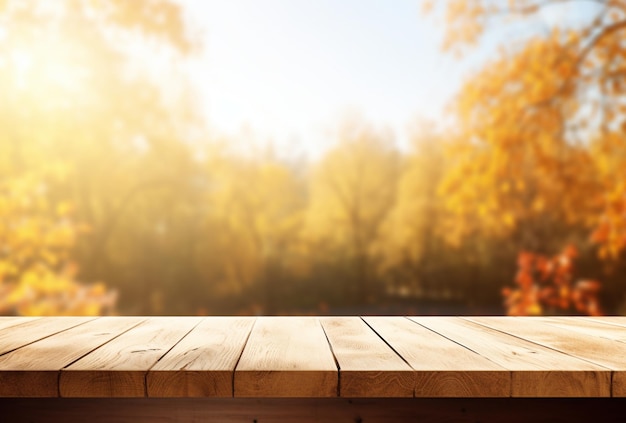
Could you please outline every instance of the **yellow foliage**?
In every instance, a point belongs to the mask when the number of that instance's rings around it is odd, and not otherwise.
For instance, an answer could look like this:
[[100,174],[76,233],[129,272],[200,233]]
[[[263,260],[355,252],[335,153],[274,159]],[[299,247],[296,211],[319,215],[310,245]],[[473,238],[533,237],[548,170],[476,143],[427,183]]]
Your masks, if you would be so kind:
[[[44,190],[38,189],[40,185],[32,174],[21,177],[14,177],[0,181],[0,244],[2,248],[0,259],[0,311],[4,313],[28,315],[99,315],[113,307],[116,299],[115,293],[107,291],[104,285],[85,286],[75,280],[76,266],[67,259],[68,251],[74,246],[76,231],[74,224],[67,219],[66,212],[56,216],[49,213],[49,203]],[[55,205],[56,210],[70,207],[67,203],[61,202]]]
[[432,131],[433,124],[428,122],[420,122],[413,131],[412,138],[414,142],[412,150],[405,158],[399,179],[396,202],[382,225],[376,245],[381,258],[380,267],[381,272],[407,265],[407,261],[415,265],[419,266],[428,255],[432,253],[434,239],[440,237],[442,229],[436,225],[442,212],[442,199],[437,194],[437,187],[445,170],[441,135]]
[[315,250],[326,253],[326,260],[343,260],[353,276],[351,281],[353,292],[359,292],[360,301],[373,301],[381,288],[372,284],[375,264],[383,254],[378,243],[384,222],[395,203],[397,182],[400,175],[400,164],[398,154],[389,140],[389,134],[384,131],[378,131],[358,119],[344,121],[338,132],[337,145],[326,154],[313,170],[310,188],[310,203],[307,211],[305,237]]
[[[600,18],[570,26],[550,24],[545,33],[521,37],[516,41],[503,40],[509,47],[487,63],[464,84],[453,104],[457,132],[449,144],[449,158],[454,164],[442,182],[441,189],[449,215],[448,225],[453,238],[463,238],[476,231],[495,236],[511,236],[523,230],[534,231],[538,228],[557,224],[591,226],[596,227],[591,238],[600,245],[600,257],[618,256],[626,247],[625,180],[626,159],[623,137],[626,85],[622,82],[626,48],[623,43],[626,15],[620,2],[598,2]],[[551,6],[562,2],[537,2],[533,0],[511,0],[507,2],[493,2],[486,0],[448,0],[439,8],[446,16],[444,48],[458,52],[471,46],[487,29],[486,21],[495,26],[514,19],[524,20]]]
[[[531,39],[520,51],[493,61],[463,87],[455,103],[456,115],[459,119],[458,132],[450,142],[448,158],[455,164],[442,181],[441,189],[450,213],[449,226],[456,226],[453,234],[463,233],[467,235],[475,231],[499,237],[512,235],[521,225],[532,225],[544,220],[574,224],[582,222],[598,209],[589,200],[589,195],[598,188],[598,182],[590,166],[593,162],[587,149],[568,142],[561,129],[568,118],[562,108],[575,100],[574,94],[566,95],[559,91],[564,77],[553,69],[561,69],[569,75],[575,58],[568,45],[563,45],[556,31],[551,39]],[[551,103],[550,99],[558,95],[560,100]]]
[[294,267],[303,272],[300,258],[302,254],[299,250],[303,200],[301,194],[302,187],[294,176],[294,171],[274,157],[235,158],[223,153],[212,156],[210,172],[212,187],[204,200],[209,206],[208,224],[210,228],[216,228],[210,243],[214,252],[209,252],[211,259],[203,259],[202,267],[206,276],[219,280],[217,289],[221,294],[240,293],[255,281],[264,280],[271,266],[289,270]]
[[364,254],[370,249],[377,236],[381,224],[394,203],[396,182],[399,176],[399,166],[398,155],[389,142],[384,133],[380,133],[358,121],[346,123],[339,133],[338,145],[326,154],[320,163],[314,168],[311,183],[311,202],[307,216],[307,232],[309,237],[332,246],[340,246],[353,255]]

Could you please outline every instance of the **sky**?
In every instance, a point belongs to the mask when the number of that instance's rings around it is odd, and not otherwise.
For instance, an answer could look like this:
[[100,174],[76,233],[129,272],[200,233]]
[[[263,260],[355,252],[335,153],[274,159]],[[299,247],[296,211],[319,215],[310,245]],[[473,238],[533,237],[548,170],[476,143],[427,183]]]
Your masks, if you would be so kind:
[[[408,127],[421,118],[439,122],[445,119],[445,108],[466,77],[516,28],[507,26],[485,40],[473,56],[460,61],[440,51],[443,26],[420,12],[421,0],[200,0],[182,0],[193,26],[202,30],[204,51],[194,62],[190,72],[211,131],[215,134],[246,136],[263,143],[269,141],[280,150],[317,157],[333,143],[332,133],[343,117],[357,113],[380,128],[386,127],[392,130],[400,148],[408,148]],[[561,10],[550,8],[540,18],[549,23],[559,18]]]
[[401,144],[406,144],[407,126],[419,116],[436,119],[460,82],[460,69],[453,59],[442,55],[439,50],[441,35],[434,24],[420,17],[420,3],[414,0],[395,0],[391,3],[371,0],[264,0],[231,0],[227,1],[184,0],[194,24],[203,30],[204,53],[192,71],[192,79],[197,86],[211,130],[218,133],[231,134],[251,133],[262,141],[271,140],[279,148],[316,156],[330,145],[329,133],[344,116],[356,113],[378,126],[387,126],[392,129]]

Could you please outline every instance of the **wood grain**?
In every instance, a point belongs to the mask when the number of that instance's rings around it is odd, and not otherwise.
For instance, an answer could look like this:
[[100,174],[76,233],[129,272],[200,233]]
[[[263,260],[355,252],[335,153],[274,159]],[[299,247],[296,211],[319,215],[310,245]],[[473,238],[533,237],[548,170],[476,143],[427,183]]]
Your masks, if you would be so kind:
[[[503,331],[564,353],[613,370],[612,385],[612,396],[626,396],[626,344],[612,340],[591,335],[578,331],[573,331],[564,327],[557,327],[543,323],[539,320],[515,318],[470,318],[471,320],[492,328]],[[587,331],[591,330],[587,325]],[[611,333],[607,330],[607,334]]]
[[415,397],[509,397],[511,388],[511,377],[509,371],[486,358],[446,338],[403,317],[364,317],[364,319],[416,372]]
[[197,326],[180,342],[161,359],[147,374],[147,395],[153,397],[233,397],[233,387],[234,369],[240,357],[255,320],[253,317],[213,317],[204,320]]
[[504,331],[510,334],[559,351],[572,356],[577,357],[604,367],[617,370],[626,370],[626,344],[608,339],[589,335],[580,331],[573,331],[564,327],[557,327],[544,323],[536,319],[477,317],[471,317],[467,319],[497,330]]
[[559,328],[580,333],[586,335],[594,336],[606,339],[619,341],[626,343],[626,327],[623,327],[605,322],[590,319],[555,316],[550,317],[528,317],[524,319],[526,323],[531,323],[535,321]]
[[358,317],[330,317],[319,319],[332,348],[333,353],[339,365],[339,396],[344,397],[412,397],[415,383],[415,376],[410,366],[404,361],[374,332]]
[[30,322],[41,318],[39,317],[32,317],[4,316],[0,316],[0,330],[7,328],[16,326],[25,323]]
[[[58,397],[58,376],[61,369],[140,322],[138,318],[130,318],[120,319],[104,317],[79,325],[75,325],[85,319],[74,319],[75,326],[19,348],[0,357],[0,396],[13,397]],[[52,326],[54,331],[69,324],[65,318],[58,321],[63,324],[59,326],[49,325],[42,325],[47,330],[40,335],[49,333]],[[18,338],[21,332],[16,331],[15,334]]]
[[319,320],[314,317],[259,317],[256,321],[235,372],[234,383],[234,397],[332,397],[337,395],[338,371],[330,348]]
[[59,381],[60,395],[64,397],[141,397],[146,395],[145,375],[150,368],[201,321],[199,317],[152,317],[138,325],[69,366],[62,370]]
[[592,317],[577,317],[577,319],[585,319],[597,321],[623,327],[626,327],[626,316],[596,316]]
[[96,319],[95,317],[55,317],[57,318],[36,319],[18,324],[19,328],[12,329],[9,327],[0,331],[0,355],[2,355],[19,348],[44,338],[90,321]]
[[[516,397],[605,397],[610,396],[610,371],[602,367],[520,338],[494,330],[474,322],[454,317],[411,317],[412,320],[486,357],[490,360],[511,371],[511,396]],[[503,322],[508,319],[500,316]]]

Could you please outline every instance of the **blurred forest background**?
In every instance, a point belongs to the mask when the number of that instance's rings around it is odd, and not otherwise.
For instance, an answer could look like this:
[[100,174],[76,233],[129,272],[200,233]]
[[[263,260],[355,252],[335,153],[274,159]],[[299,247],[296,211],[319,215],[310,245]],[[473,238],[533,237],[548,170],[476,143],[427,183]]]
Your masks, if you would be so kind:
[[[284,156],[271,147],[237,148],[237,139],[210,136],[182,64],[203,50],[197,34],[184,18],[181,4],[168,0],[74,0],[58,1],[0,0],[0,313],[12,315],[97,314],[399,314],[581,314],[626,313],[626,0],[599,1],[597,16],[581,25],[544,27],[517,41],[501,39],[502,48],[466,80],[451,103],[446,124],[415,119],[409,149],[397,149],[393,133],[355,114],[341,119],[333,132],[331,147],[317,159]],[[475,48],[489,31],[526,19],[555,3],[578,3],[573,0],[452,0],[423,4],[423,12],[447,28],[442,54],[463,55]]]

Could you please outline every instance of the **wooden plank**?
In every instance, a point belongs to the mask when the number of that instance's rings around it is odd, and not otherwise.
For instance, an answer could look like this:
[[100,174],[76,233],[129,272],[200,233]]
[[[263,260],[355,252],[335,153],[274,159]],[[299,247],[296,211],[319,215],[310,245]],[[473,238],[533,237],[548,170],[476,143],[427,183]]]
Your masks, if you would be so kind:
[[583,334],[626,343],[626,327],[616,325],[605,322],[594,320],[575,317],[552,316],[548,317],[525,317],[529,322],[536,321],[563,329],[569,330]]
[[626,396],[626,325],[626,319],[566,317],[518,318],[508,317],[364,317],[325,318],[303,317],[246,318],[133,317],[12,319],[0,319],[0,350],[9,349],[0,358],[0,396],[86,396],[267,397],[372,397],[395,396],[450,397],[507,396],[557,397],[608,396]]
[[531,319],[515,317],[502,318],[484,317],[468,317],[467,319],[493,329],[499,330],[530,341],[559,351],[614,370],[626,370],[626,344],[589,335],[581,332],[546,324],[537,319]]
[[626,399],[614,398],[561,398],[557,399],[533,398],[481,398],[477,399],[449,398],[384,398],[354,399],[336,398],[308,399],[176,398],[129,398],[121,399],[99,398],[82,398],[0,399],[3,421],[14,423],[53,422],[66,423],[100,423],[121,422],[144,423],[205,423],[209,422],[230,423],[293,423],[394,423],[417,422],[474,423],[524,423],[535,422],[556,423],[623,422]]
[[253,317],[212,317],[204,320],[197,326],[180,342],[161,359],[147,374],[147,395],[153,397],[233,397],[233,386],[234,370],[242,352],[255,320]]
[[594,316],[592,317],[579,317],[577,318],[592,320],[619,326],[626,327],[626,316]]
[[0,330],[7,328],[12,327],[28,322],[40,319],[40,317],[32,317],[10,316],[0,316]]
[[[610,370],[523,339],[491,329],[473,322],[454,317],[411,317],[412,320],[478,353],[511,371],[511,396],[518,397],[605,397],[610,396]],[[511,318],[498,317],[504,322]],[[532,325],[527,326],[532,329]]]
[[415,397],[509,397],[511,390],[511,377],[509,371],[476,353],[450,340],[403,317],[364,317],[364,319],[416,372]]
[[148,370],[193,328],[200,322],[202,318],[194,317],[151,317],[95,351],[62,370],[59,383],[60,395],[64,397],[142,397],[146,395],[145,377]]
[[524,318],[471,318],[471,320],[497,330],[503,331],[539,344],[588,361],[607,368],[614,370],[612,381],[612,396],[626,396],[626,344],[612,340],[592,336],[567,329],[551,326],[536,320],[528,320]]
[[[58,397],[58,380],[59,372],[62,368],[102,345],[141,321],[135,318],[121,320],[113,317],[104,317],[75,326],[80,322],[86,321],[81,318],[74,318],[74,327],[57,333],[15,350],[0,357],[0,396],[15,397]],[[56,326],[53,330],[69,325],[67,319],[59,318],[64,325]],[[14,336],[21,337],[21,331],[15,331]],[[55,325],[44,325],[44,329],[48,330]],[[56,319],[45,319],[54,323]],[[41,334],[50,333],[46,331]]]
[[44,338],[90,321],[96,319],[96,317],[57,317],[51,318],[34,319],[31,321],[21,323],[18,331],[10,328],[0,331],[0,355],[4,354]]
[[338,371],[331,351],[319,320],[314,317],[292,317],[288,318],[272,317],[260,317],[256,321],[235,372],[234,383],[234,397],[332,397],[337,395],[338,379]]
[[415,376],[410,366],[404,361],[374,332],[358,317],[330,317],[319,319],[332,348],[335,358],[339,365],[339,396],[344,397],[412,397],[415,383]]

